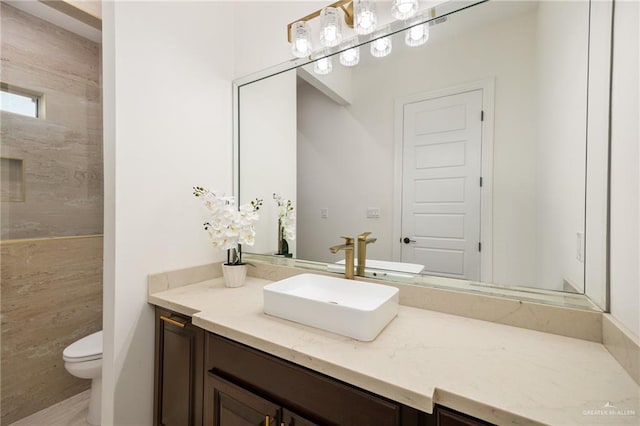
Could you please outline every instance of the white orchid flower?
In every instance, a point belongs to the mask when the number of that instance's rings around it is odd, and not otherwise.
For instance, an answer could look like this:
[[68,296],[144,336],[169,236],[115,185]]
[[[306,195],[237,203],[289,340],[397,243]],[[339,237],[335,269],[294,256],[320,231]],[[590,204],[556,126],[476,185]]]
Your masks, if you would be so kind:
[[244,204],[237,208],[235,197],[231,196],[226,196],[223,192],[211,191],[202,187],[194,187],[194,195],[201,198],[204,205],[209,211],[210,217],[208,222],[205,226],[213,246],[224,250],[237,249],[239,244],[245,244],[251,246],[255,243],[255,230],[253,225],[259,218],[257,211],[262,204],[262,200],[257,199],[249,203]]
[[253,246],[255,243],[255,230],[252,228],[247,228],[243,230],[243,231],[239,236],[239,243],[244,245]]

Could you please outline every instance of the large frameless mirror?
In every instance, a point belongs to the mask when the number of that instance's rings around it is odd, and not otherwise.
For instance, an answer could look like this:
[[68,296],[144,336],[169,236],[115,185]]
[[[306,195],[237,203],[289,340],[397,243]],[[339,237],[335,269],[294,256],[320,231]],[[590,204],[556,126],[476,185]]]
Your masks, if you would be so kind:
[[[588,193],[587,176],[594,182],[606,182],[606,167],[589,164],[589,152],[608,142],[590,140],[588,99],[594,76],[589,76],[590,62],[595,60],[590,41],[592,7],[589,1],[489,1],[451,13],[432,13],[424,26],[404,22],[407,29],[378,34],[378,39],[348,51],[346,46],[315,55],[321,59],[286,70],[286,66],[243,81],[237,87],[238,192],[242,203],[256,197],[265,199],[255,245],[246,251],[326,263],[326,271],[342,271],[341,254],[332,254],[328,247],[340,243],[340,237],[370,232],[366,255],[370,276],[415,283],[426,278],[456,285],[480,283],[545,291],[585,294],[587,237],[605,233],[603,218],[588,219],[584,207],[604,197]],[[296,227],[287,230],[285,253],[282,249],[283,202],[291,200]],[[604,263],[604,251],[591,244],[592,264]]]

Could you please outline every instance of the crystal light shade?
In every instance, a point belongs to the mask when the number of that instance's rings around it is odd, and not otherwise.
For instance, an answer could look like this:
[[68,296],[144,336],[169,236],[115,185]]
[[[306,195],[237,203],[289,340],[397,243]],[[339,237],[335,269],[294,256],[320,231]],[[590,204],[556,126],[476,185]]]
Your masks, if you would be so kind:
[[417,13],[418,9],[418,0],[393,0],[392,11],[392,15],[397,19],[405,19],[409,18],[413,16]]
[[340,55],[340,64],[349,67],[354,66],[358,64],[360,55],[359,52],[359,47],[353,47],[348,49],[341,52]]
[[429,23],[424,23],[411,27],[406,30],[405,38],[405,42],[408,46],[413,47],[419,46],[424,44],[428,41],[429,37]]
[[292,53],[295,57],[302,58],[307,57],[311,54],[312,50],[312,46],[310,32],[307,22],[300,21],[293,24],[291,28]]
[[333,7],[326,7],[321,12],[321,19],[320,40],[322,45],[326,47],[333,47],[338,45],[342,38],[341,20],[337,9]]
[[354,10],[354,29],[357,34],[368,34],[374,31],[377,24],[377,17],[374,0],[353,0]]
[[314,62],[314,73],[320,75],[324,75],[329,74],[332,70],[332,58],[330,57],[321,57]]
[[388,37],[383,37],[375,40],[371,42],[371,52],[372,56],[377,57],[382,57],[386,56],[391,52],[392,48],[392,43],[391,38],[387,36]]

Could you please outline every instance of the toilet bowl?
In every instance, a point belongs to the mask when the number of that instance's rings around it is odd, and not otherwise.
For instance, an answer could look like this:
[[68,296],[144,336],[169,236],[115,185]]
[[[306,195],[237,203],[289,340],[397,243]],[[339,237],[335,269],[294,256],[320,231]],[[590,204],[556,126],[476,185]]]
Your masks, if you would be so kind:
[[101,385],[102,361],[103,339],[103,332],[99,331],[83,338],[73,343],[63,350],[63,358],[66,370],[75,377],[92,380],[91,384],[90,399],[87,421],[92,425],[100,425],[101,409]]

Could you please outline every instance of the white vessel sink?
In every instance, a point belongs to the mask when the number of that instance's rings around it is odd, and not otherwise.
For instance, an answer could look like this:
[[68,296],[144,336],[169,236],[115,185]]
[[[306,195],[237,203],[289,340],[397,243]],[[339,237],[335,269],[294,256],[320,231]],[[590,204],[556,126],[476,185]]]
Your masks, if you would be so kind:
[[398,289],[394,287],[313,274],[302,274],[264,286],[264,313],[364,341],[372,341],[397,314],[399,297]]
[[[372,259],[367,259],[364,276],[371,278],[383,278],[403,282],[412,282],[415,274],[420,274],[424,268],[425,265],[408,263],[387,261],[383,261]],[[345,269],[345,260],[327,265],[327,270],[331,272],[344,273]]]

